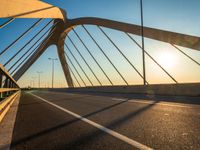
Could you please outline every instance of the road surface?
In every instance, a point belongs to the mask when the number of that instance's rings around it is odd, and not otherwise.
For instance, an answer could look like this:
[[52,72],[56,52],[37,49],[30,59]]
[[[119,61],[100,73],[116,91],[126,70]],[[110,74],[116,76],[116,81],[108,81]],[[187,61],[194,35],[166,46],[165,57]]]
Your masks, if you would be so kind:
[[152,96],[151,100],[146,100],[128,97],[126,98],[115,95],[88,94],[42,91],[29,91],[27,92],[23,92],[20,100],[13,133],[11,148],[11,150],[18,150],[29,149],[38,150],[42,149],[49,150],[59,149],[102,150],[110,149],[114,150],[139,149],[183,149],[200,150],[200,105],[196,104],[178,103],[156,100]]

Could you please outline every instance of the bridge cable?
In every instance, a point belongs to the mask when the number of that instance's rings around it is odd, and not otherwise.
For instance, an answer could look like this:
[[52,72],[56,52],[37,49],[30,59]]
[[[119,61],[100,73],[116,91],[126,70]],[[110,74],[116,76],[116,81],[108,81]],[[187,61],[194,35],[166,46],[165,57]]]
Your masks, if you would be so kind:
[[76,72],[81,80],[85,86],[86,88],[86,84],[81,76],[75,66],[71,60],[68,56],[66,52],[65,53],[65,54],[67,58]]
[[23,58],[24,55],[25,57],[25,54],[27,54],[35,45],[36,44],[41,40],[46,33],[51,30],[51,32],[48,37],[46,40],[46,38],[32,50],[31,53],[29,53],[23,61],[10,73],[13,74],[17,69],[18,68],[26,61],[29,57],[30,56],[36,51],[39,46],[43,46],[46,42],[52,35],[55,28],[55,25],[58,23],[56,23],[52,26],[54,27],[50,27],[37,41],[32,45],[33,46],[29,48],[29,49],[17,62],[10,68],[9,68],[8,72],[9,71]]
[[55,24],[50,27],[47,31],[40,36],[40,38],[28,49],[17,61],[7,70],[10,71],[23,57],[37,44],[44,36],[45,35],[53,28],[54,28],[57,23],[57,21]]
[[[118,51],[125,59],[137,73],[144,81],[144,77],[142,75],[137,69],[130,61],[123,53],[120,49],[111,39],[106,33],[100,26],[97,26],[100,30],[106,37],[113,45]],[[148,84],[147,80],[146,83],[147,84]]]
[[[168,73],[155,59],[145,50],[144,51],[147,56],[149,56],[149,58],[153,60],[155,64],[156,63],[169,77],[176,83],[179,83],[174,79],[176,78],[172,78],[174,77]],[[137,46],[142,50],[142,48],[138,42],[134,39],[133,40],[133,36],[132,38],[128,33],[124,32]]]
[[91,67],[83,56],[80,52],[75,44],[69,36],[68,37],[69,39],[72,44],[78,53],[81,57],[82,59],[85,63],[91,72],[94,72]]
[[[15,72],[16,72],[17,69],[30,57],[28,56],[31,56],[36,50],[40,45],[41,44],[37,45],[38,46],[34,48],[31,52],[31,53],[28,54],[26,58],[25,56],[25,59],[19,63],[15,69],[10,73],[11,75]],[[42,43],[42,42],[41,41],[41,43]]]
[[10,23],[16,19],[14,18],[12,18],[10,19],[1,25],[0,24],[0,28],[2,28],[9,24]]
[[[99,49],[104,55],[110,63],[120,76],[122,79],[126,84],[126,85],[130,85],[128,83],[119,71],[113,63],[106,54],[97,42],[89,32],[86,28],[85,28],[88,32],[90,37],[91,37],[93,41]],[[84,25],[81,26],[86,27]]]
[[37,25],[44,19],[40,19],[35,23],[27,30],[14,41],[2,51],[0,52],[0,56],[3,54],[11,47],[16,43],[24,36],[29,32]]
[[64,43],[64,44],[74,59],[84,74],[92,86],[93,86],[93,84],[88,76],[81,65],[80,64],[79,62],[74,55],[66,43]]
[[180,52],[190,59],[195,63],[200,66],[200,63],[198,62],[190,56],[183,51],[175,45],[173,44],[169,44],[171,45]]
[[[78,37],[79,37],[80,41],[82,41],[83,45],[84,44],[86,49],[90,55],[96,63],[106,77],[112,86],[114,84],[112,82],[106,73],[96,59],[93,55],[88,48],[84,43],[80,37],[76,32],[75,30],[74,30]],[[88,31],[86,30],[84,26],[82,26],[84,30],[85,30],[88,35],[89,35]]]
[[75,79],[79,86],[80,88],[81,86],[76,76],[70,66],[68,66],[70,71]]
[[[74,88],[78,87],[77,83],[73,81],[73,79],[72,77],[73,88]],[[71,76],[73,77],[73,75]],[[69,70],[70,70],[70,69],[69,68]]]
[[18,68],[29,58],[30,58],[31,55],[35,52],[36,52],[36,51],[39,46],[43,46],[46,42],[45,40],[48,40],[52,35],[52,32],[47,39],[46,38],[32,50],[31,53],[28,54],[22,62],[21,61],[19,65],[18,63],[18,66],[9,74],[13,74],[17,69]]
[[30,39],[22,48],[9,59],[4,65],[4,67],[14,59],[26,46],[32,42],[35,38],[36,37],[50,24],[53,20],[52,20],[46,24],[40,31],[35,34],[35,36]]
[[32,53],[29,53],[25,59],[10,73],[12,75],[17,69],[18,68],[29,58],[30,58],[31,55],[35,52],[36,52],[37,48],[39,48],[39,46],[44,46],[42,45],[46,44],[46,40],[47,40],[52,36],[53,30],[52,31],[47,39],[46,38],[41,42],[39,42],[41,43],[37,45],[31,52]]
[[[83,45],[88,52],[88,49],[86,45],[85,44],[77,33],[73,27],[72,30],[78,38],[79,40]],[[102,84],[92,69],[91,71],[92,73],[100,85],[102,86]],[[91,56],[91,55],[90,54],[90,56]]]

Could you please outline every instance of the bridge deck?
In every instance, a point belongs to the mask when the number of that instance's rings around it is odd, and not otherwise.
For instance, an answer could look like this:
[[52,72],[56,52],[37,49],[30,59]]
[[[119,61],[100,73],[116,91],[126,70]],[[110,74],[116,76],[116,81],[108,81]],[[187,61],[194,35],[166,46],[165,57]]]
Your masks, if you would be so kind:
[[[89,94],[67,93],[61,92],[35,91],[31,93],[40,97],[38,97],[24,92],[19,103],[18,111],[14,128],[11,147],[12,150],[17,149],[82,149],[132,149],[132,145],[128,144],[128,140],[135,141],[154,149],[200,149],[200,130],[199,126],[200,122],[200,105],[194,104],[177,103],[145,100],[141,100],[129,98],[123,98],[118,96],[114,96]],[[108,133],[97,128],[92,123],[95,123],[111,129]],[[116,137],[114,137],[110,131],[114,131],[120,134]],[[78,118],[79,115],[89,119],[89,123],[83,119]],[[127,139],[119,139],[121,135],[128,137]]]

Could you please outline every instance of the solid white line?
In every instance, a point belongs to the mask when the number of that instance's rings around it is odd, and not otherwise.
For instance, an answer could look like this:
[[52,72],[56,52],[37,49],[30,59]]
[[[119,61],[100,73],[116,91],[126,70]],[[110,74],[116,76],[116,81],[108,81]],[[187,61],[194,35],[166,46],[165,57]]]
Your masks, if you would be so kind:
[[112,100],[123,101],[127,101],[129,99],[119,98],[112,98]]
[[32,94],[30,95],[34,96],[43,101],[61,110],[79,119],[97,128],[110,135],[114,136],[114,137],[123,141],[133,146],[142,150],[151,150],[153,149],[136,141],[132,139],[128,138],[128,137],[116,132],[101,125],[92,121],[77,114],[64,108],[46,100],[45,99],[38,96],[34,94],[30,93],[28,94]]

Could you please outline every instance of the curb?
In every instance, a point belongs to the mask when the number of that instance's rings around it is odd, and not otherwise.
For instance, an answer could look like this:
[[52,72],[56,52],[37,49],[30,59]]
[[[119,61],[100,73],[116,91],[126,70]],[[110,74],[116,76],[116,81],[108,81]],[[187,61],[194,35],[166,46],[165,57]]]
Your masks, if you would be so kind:
[[0,124],[1,122],[10,108],[10,107],[16,99],[19,95],[20,97],[20,91],[16,92],[10,96],[8,97],[0,103]]

